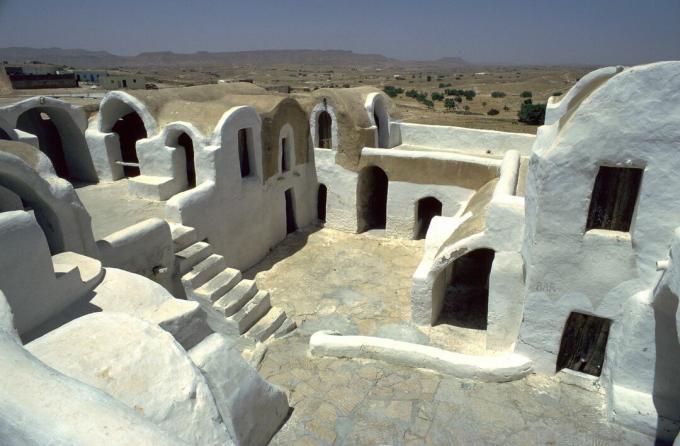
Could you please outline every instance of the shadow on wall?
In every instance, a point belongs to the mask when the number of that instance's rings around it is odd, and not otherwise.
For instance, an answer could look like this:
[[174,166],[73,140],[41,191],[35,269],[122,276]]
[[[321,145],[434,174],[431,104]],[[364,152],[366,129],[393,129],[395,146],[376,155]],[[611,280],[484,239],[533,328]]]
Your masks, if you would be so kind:
[[300,230],[288,235],[284,241],[280,243],[261,261],[248,270],[243,272],[243,277],[247,279],[254,279],[257,273],[264,271],[268,271],[281,261],[293,255],[305,247],[308,239],[310,235],[322,229],[318,227],[310,227]]
[[[668,287],[664,287],[656,298],[653,304],[655,323],[656,360],[655,367],[653,397],[654,404],[659,415],[657,423],[657,438],[673,438],[677,433],[677,423],[680,418],[680,386],[677,381],[680,374],[680,343],[678,339],[677,321],[678,297],[672,293]],[[659,440],[656,444],[666,444]]]

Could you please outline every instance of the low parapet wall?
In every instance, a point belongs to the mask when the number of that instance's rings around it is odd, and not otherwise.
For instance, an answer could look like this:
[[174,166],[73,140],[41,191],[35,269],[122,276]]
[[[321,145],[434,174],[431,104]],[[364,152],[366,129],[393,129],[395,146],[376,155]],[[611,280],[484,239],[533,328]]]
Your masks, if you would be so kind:
[[449,126],[415,124],[407,123],[398,123],[401,136],[401,144],[426,147],[435,149],[474,153],[488,153],[496,155],[501,155],[510,150],[517,150],[522,156],[530,156],[536,135],[486,130],[473,129]]

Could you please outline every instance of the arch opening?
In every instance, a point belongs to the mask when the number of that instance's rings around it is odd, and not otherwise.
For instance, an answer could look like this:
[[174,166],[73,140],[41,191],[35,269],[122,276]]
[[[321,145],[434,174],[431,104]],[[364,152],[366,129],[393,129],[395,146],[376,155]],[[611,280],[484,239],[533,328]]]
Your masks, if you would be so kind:
[[416,205],[415,216],[414,239],[418,240],[425,238],[430,224],[433,217],[442,215],[442,203],[437,199],[433,197],[426,197],[417,201]]
[[442,309],[434,325],[445,324],[465,328],[480,330],[486,330],[488,319],[488,306],[489,280],[495,252],[491,249],[481,248],[460,257],[453,262],[450,268],[450,280],[447,286]]
[[125,177],[134,177],[140,175],[139,162],[138,156],[136,150],[136,141],[147,137],[147,133],[142,118],[135,112],[133,111],[126,114],[117,120],[111,129],[111,131],[117,134],[119,138],[122,164]]
[[320,222],[326,222],[327,193],[327,187],[323,184],[319,184],[318,188],[317,199],[317,217]]
[[380,168],[376,166],[367,166],[359,174],[357,186],[357,231],[360,233],[373,229],[386,229],[387,212],[388,178],[385,172]]
[[318,134],[317,137],[318,144],[320,148],[331,149],[332,147],[332,117],[328,112],[324,110],[319,113],[317,120],[317,130]]
[[11,140],[11,138],[7,132],[4,129],[0,128],[0,140]]

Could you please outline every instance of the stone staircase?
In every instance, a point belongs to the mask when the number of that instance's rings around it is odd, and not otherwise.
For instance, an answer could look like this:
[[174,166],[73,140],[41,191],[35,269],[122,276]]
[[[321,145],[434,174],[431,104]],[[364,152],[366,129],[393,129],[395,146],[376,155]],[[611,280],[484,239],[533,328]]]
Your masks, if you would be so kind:
[[243,278],[239,270],[227,267],[224,257],[213,252],[211,245],[207,241],[198,241],[195,229],[191,227],[170,223],[175,254],[175,269],[181,280],[182,287],[188,299],[198,301],[209,315],[208,320],[214,330],[227,334],[243,336],[257,342],[263,342],[270,338],[285,336],[296,328],[295,322],[290,319],[282,309],[271,306],[269,292],[258,290],[255,281]]

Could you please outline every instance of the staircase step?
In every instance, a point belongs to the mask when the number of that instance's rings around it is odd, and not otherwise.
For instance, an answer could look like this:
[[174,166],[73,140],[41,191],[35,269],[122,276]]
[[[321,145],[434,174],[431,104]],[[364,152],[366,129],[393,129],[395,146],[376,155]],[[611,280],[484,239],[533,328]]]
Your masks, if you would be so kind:
[[182,283],[187,289],[194,290],[200,287],[219,273],[226,268],[226,260],[220,255],[216,254],[212,254],[196,265],[187,273],[181,278]]
[[213,305],[213,307],[226,317],[231,316],[240,310],[258,291],[256,283],[252,280],[244,279],[216,301]]
[[260,291],[235,314],[228,318],[237,327],[239,335],[243,334],[249,329],[263,316],[270,310],[271,306],[269,293],[264,291]]
[[288,334],[297,328],[297,327],[296,323],[291,319],[289,318],[288,317],[276,331],[274,334],[274,338],[280,338]]
[[207,258],[212,252],[211,246],[205,242],[197,242],[180,251],[175,254],[176,264],[176,271],[178,271],[180,276],[182,276],[191,270],[196,265]]
[[231,268],[226,268],[200,287],[194,290],[193,294],[197,297],[202,298],[210,302],[214,302],[237,285],[242,280],[241,271]]
[[197,232],[193,227],[185,226],[180,224],[174,223],[170,223],[170,227],[173,241],[174,252],[180,251],[188,247],[194,243],[198,241]]
[[271,336],[283,323],[287,318],[285,311],[277,307],[274,307],[247,331],[245,336],[260,342],[263,342]]

